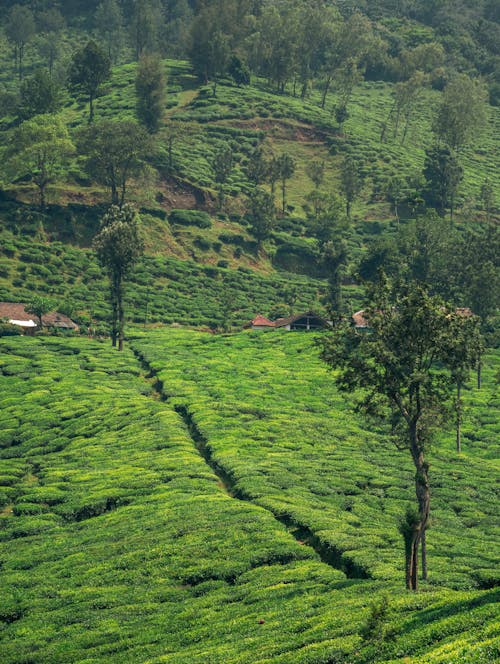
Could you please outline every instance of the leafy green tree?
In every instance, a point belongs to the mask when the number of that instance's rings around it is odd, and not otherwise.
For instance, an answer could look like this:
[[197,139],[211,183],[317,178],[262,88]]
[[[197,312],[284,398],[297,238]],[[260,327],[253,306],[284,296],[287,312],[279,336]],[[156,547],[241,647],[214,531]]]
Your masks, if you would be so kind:
[[147,129],[151,133],[155,133],[159,130],[162,118],[165,108],[166,94],[165,96],[166,82],[162,62],[158,56],[142,55],[139,61],[135,83],[135,87],[137,100],[136,107],[137,116],[139,120]]
[[391,177],[388,183],[386,192],[387,198],[392,204],[395,217],[398,224],[400,220],[399,215],[399,206],[402,201],[404,201],[408,194],[408,184],[405,178],[397,175]]
[[248,198],[247,209],[247,213],[250,224],[251,231],[257,241],[259,248],[262,246],[262,242],[269,237],[275,225],[276,212],[273,195],[261,188],[257,187],[251,193]]
[[40,37],[38,41],[38,50],[41,56],[46,59],[49,73],[52,78],[55,63],[61,51],[61,34],[66,26],[65,18],[57,8],[53,7],[39,13],[38,20],[40,33]]
[[[479,318],[481,323],[481,331],[486,340],[496,344],[497,327],[494,323],[500,304],[500,232],[498,226],[489,224],[483,229],[467,229],[463,235],[455,253],[460,258],[450,268],[458,278],[458,290],[462,297],[462,304],[470,307]],[[481,384],[482,358],[480,354],[477,365],[477,385],[479,390]]]
[[43,316],[48,313],[54,309],[54,305],[53,301],[48,298],[40,296],[34,295],[26,307],[26,312],[35,315],[38,319],[38,325],[40,331],[43,327]]
[[20,100],[18,108],[18,114],[21,119],[25,120],[36,116],[34,115],[55,113],[61,108],[62,102],[60,88],[52,78],[47,70],[39,69],[31,77],[23,79],[20,89]]
[[260,145],[251,152],[245,169],[248,180],[254,184],[259,185],[265,182],[267,178],[269,167],[269,165],[265,157],[264,152]]
[[207,85],[210,80],[213,85],[213,95],[216,95],[218,80],[228,69],[230,54],[230,45],[227,37],[220,27],[220,20],[216,13],[216,7],[207,5],[194,20],[191,29],[189,55],[194,70],[200,80]]
[[156,0],[137,0],[134,4],[131,25],[131,35],[137,61],[145,53],[150,53],[157,50],[159,33],[160,29],[163,24],[163,13],[161,3]]
[[[445,306],[442,300],[430,295],[425,288],[413,282],[393,294],[382,284],[375,290],[366,314],[371,330],[370,334],[360,335],[349,325],[340,326],[323,339],[322,358],[331,366],[338,370],[336,381],[342,391],[354,391],[361,388],[359,408],[368,413],[391,421],[395,441],[399,449],[408,451],[415,467],[415,485],[417,509],[412,518],[405,521],[404,535],[406,547],[406,587],[411,590],[418,590],[418,552],[428,526],[430,510],[430,487],[429,466],[426,455],[437,427],[449,417],[449,405],[453,391],[452,371],[466,371],[471,368],[472,353],[462,354],[463,346],[454,342],[457,328],[464,330],[464,342],[468,350],[475,343],[465,330],[464,319]],[[425,554],[422,568],[426,570]]]
[[95,29],[99,38],[105,46],[109,60],[114,64],[118,61],[123,45],[124,38],[123,31],[123,26],[124,20],[120,6],[116,0],[103,0],[97,8],[95,15]]
[[316,189],[320,187],[324,180],[325,172],[325,160],[312,160],[307,163],[306,168],[306,173],[309,178],[313,183]]
[[450,147],[443,145],[433,145],[427,149],[424,164],[423,175],[426,181],[426,185],[424,191],[424,198],[428,204],[436,208],[440,215],[444,215],[446,206],[450,206],[450,216],[453,220],[454,203],[458,187],[463,177],[463,169],[460,164],[456,154]]
[[279,158],[273,155],[270,159],[268,163],[267,170],[267,181],[269,182],[271,189],[271,193],[274,199],[276,184],[280,178],[280,165]]
[[94,101],[98,94],[103,83],[107,81],[111,75],[111,69],[110,60],[106,53],[97,45],[95,41],[91,40],[85,46],[74,53],[69,72],[69,79],[70,87],[76,91],[84,94],[88,97],[89,105],[89,123],[92,123],[94,116]]
[[138,176],[144,171],[146,158],[149,154],[151,149],[151,139],[145,129],[133,121],[126,121],[116,122],[105,120],[88,127],[81,131],[78,137],[79,152],[86,157],[86,169],[90,176],[100,183],[109,188],[111,203],[120,207],[124,205],[128,184],[131,178]]
[[61,117],[51,115],[39,115],[34,118],[23,122],[15,131],[8,149],[9,167],[16,178],[28,178],[38,187],[39,195],[39,203],[42,210],[46,207],[46,192],[48,185],[56,181],[59,176],[64,175],[68,158],[74,151],[74,146],[70,139],[66,126]]
[[14,45],[14,52],[15,64],[18,74],[20,80],[23,76],[23,62],[26,44],[34,37],[36,30],[34,17],[32,11],[27,7],[17,4],[12,6],[8,15],[5,25],[5,33],[7,37]]
[[102,218],[99,230],[93,241],[93,246],[99,262],[106,271],[109,279],[112,316],[112,344],[115,348],[118,340],[118,351],[123,349],[125,315],[123,302],[124,294],[124,281],[133,265],[138,261],[144,250],[144,245],[140,234],[138,221],[136,213],[130,205],[126,204],[120,208],[112,205]]
[[293,176],[296,166],[295,161],[292,156],[287,153],[282,153],[277,159],[277,164],[280,181],[281,179],[282,203],[282,213],[286,214],[286,187],[287,183]]
[[226,145],[217,150],[213,157],[211,164],[214,175],[214,179],[218,186],[218,206],[219,210],[222,210],[225,197],[225,186],[232,172],[234,164],[234,158],[232,150],[230,146]]
[[434,130],[438,138],[446,143],[451,150],[459,151],[473,140],[486,122],[486,107],[487,93],[484,84],[476,79],[472,79],[465,74],[459,74],[448,83],[444,90],[442,99],[434,125]]
[[239,88],[242,85],[250,85],[250,71],[248,67],[244,61],[237,55],[234,54],[230,57],[227,69],[228,74],[231,76]]
[[359,67],[371,47],[373,40],[373,32],[371,22],[367,17],[358,12],[353,12],[346,22],[340,21],[332,22],[328,36],[325,41],[325,47],[323,59],[324,84],[321,103],[322,108],[325,108],[326,99],[332,83],[335,79],[344,77],[346,82],[345,89],[352,89],[357,76],[355,70]]
[[343,162],[341,172],[341,189],[345,198],[346,206],[346,213],[348,218],[351,219],[351,208],[354,201],[355,201],[361,190],[363,183],[360,167],[352,157],[348,155]]

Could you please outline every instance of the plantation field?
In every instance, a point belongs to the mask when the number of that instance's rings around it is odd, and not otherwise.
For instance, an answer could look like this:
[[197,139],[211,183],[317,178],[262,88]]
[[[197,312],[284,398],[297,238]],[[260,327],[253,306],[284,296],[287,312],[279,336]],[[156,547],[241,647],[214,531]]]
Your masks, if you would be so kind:
[[[404,560],[402,539],[397,530],[397,522],[414,494],[413,467],[409,454],[397,453],[384,430],[368,426],[363,418],[353,416],[349,403],[332,387],[332,377],[318,358],[318,350],[308,336],[278,332],[241,334],[230,337],[213,337],[202,334],[160,331],[134,343],[159,378],[171,402],[186,408],[207,445],[214,462],[229,478],[235,492],[271,511],[276,517],[293,526],[310,532],[334,555],[342,569],[353,576],[380,579],[401,579]],[[493,376],[498,369],[498,357],[488,357],[485,386],[480,392],[471,388],[467,395],[469,415],[464,430],[464,454],[456,456],[452,432],[444,434],[433,449],[431,459],[433,514],[429,536],[430,584],[469,588],[497,579],[498,533],[496,479],[499,434],[498,403]]]
[[[232,269],[215,265],[204,265],[159,254],[145,256],[131,274],[126,292],[127,314],[130,320],[141,323],[147,318],[148,322],[168,322],[200,326],[220,326],[225,316],[228,323],[240,326],[254,317],[258,313],[288,315],[286,292],[293,286],[297,289],[297,309],[317,308],[324,288],[321,281],[298,275],[283,273],[262,274],[249,268]],[[49,243],[3,230],[0,234],[0,301],[29,301],[34,293],[46,295],[56,302],[58,309],[68,314],[84,325],[91,319],[99,325],[109,316],[106,280],[91,251],[57,242]],[[346,296],[356,298],[357,289],[346,288]]]
[[[442,662],[494,662],[499,654],[497,591],[488,588],[495,582],[495,557],[493,485],[495,420],[492,416],[492,376],[497,360],[488,357],[484,391],[472,399],[464,453],[458,460],[447,436],[433,455],[434,521],[429,536],[431,582],[417,595],[404,592],[401,565],[403,552],[393,521],[411,494],[411,470],[399,453],[385,447],[383,432],[368,432],[335,392],[309,336],[247,333],[226,337],[170,329],[137,336],[132,345],[153,370],[127,350],[120,355],[103,344],[83,339],[4,338],[0,340],[0,563],[0,650],[2,662],[140,662],[199,663]],[[365,629],[373,605],[387,598],[387,610],[371,633]]]

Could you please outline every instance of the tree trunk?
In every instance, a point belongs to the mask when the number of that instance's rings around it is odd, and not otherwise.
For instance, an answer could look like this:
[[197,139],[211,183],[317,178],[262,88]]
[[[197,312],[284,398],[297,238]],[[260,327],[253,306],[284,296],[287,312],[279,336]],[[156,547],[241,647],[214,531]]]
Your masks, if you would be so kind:
[[456,449],[457,453],[461,453],[461,432],[462,412],[461,389],[462,386],[460,381],[458,379],[457,384],[457,394],[456,417]]
[[117,297],[118,279],[116,275],[113,274],[111,284],[111,300],[112,312],[111,331],[112,347],[117,347],[118,327],[118,316]]
[[[415,479],[416,496],[418,505],[418,517],[413,527],[411,538],[411,545],[409,579],[407,575],[407,587],[415,592],[418,588],[418,552],[421,541],[428,522],[430,507],[430,491],[428,475],[428,465],[425,460],[419,439],[417,426],[419,421],[416,420],[410,424],[410,443],[412,456],[416,470]],[[427,575],[427,570],[425,567],[425,575]]]
[[283,215],[285,215],[286,209],[286,182],[287,181],[283,180],[282,185],[282,211]]
[[422,572],[422,579],[426,581],[428,577],[427,572],[427,560],[426,537],[426,533],[427,527],[422,531],[421,542],[421,550]]
[[39,186],[40,207],[42,211],[45,210],[46,205],[45,188],[45,184],[43,184]]
[[111,182],[111,201],[112,205],[118,205],[119,200],[117,188],[115,182]]
[[123,350],[124,333],[124,319],[123,298],[123,294],[122,281],[120,277],[118,295],[117,299],[118,317],[118,350],[121,351]]
[[478,358],[477,367],[477,389],[481,389],[482,383],[482,358],[480,357]]
[[321,108],[324,109],[325,107],[326,101],[326,97],[330,87],[331,81],[331,77],[329,76],[326,81],[322,96],[321,104]]
[[94,105],[93,103],[94,99],[93,94],[89,94],[89,117],[88,122],[90,125],[93,121],[94,117]]

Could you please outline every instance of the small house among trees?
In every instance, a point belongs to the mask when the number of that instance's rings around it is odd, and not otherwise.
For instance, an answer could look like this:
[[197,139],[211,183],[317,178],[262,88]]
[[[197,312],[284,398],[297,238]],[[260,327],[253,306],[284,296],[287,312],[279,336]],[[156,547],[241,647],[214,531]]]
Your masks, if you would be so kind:
[[[33,332],[39,326],[35,319],[35,315],[26,311],[28,305],[20,303],[0,302],[0,320],[5,319],[11,324],[21,327],[27,333]],[[76,331],[80,328],[70,318],[56,311],[52,311],[43,315],[43,325],[47,327],[52,327],[65,330],[72,330]]]
[[276,329],[280,328],[289,331],[310,331],[322,329],[332,326],[332,323],[316,313],[309,311],[284,318],[280,318],[273,322],[261,315],[257,316],[244,327],[255,330]]

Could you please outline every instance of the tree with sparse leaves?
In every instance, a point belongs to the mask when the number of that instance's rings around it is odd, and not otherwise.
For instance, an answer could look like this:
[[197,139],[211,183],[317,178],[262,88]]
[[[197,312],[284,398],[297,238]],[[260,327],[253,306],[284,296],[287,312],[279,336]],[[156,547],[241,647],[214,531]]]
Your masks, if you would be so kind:
[[232,150],[230,146],[226,145],[217,150],[212,159],[211,164],[214,175],[214,179],[218,186],[218,206],[219,210],[222,210],[225,198],[225,186],[233,169],[234,163],[234,159]]
[[295,161],[292,156],[287,153],[282,153],[277,159],[277,166],[279,177],[281,181],[282,199],[282,213],[286,214],[286,187],[287,183],[292,177],[295,171],[296,166]]
[[112,316],[111,321],[111,334],[113,348],[118,344],[118,350],[123,350],[125,314],[123,302],[124,294],[124,281],[133,265],[138,261],[144,250],[144,244],[140,234],[137,215],[134,209],[127,203],[120,208],[112,205],[102,218],[99,230],[93,241],[93,246],[99,262],[106,271],[109,279]]
[[[458,371],[463,378],[473,365],[475,335],[469,334],[466,319],[444,304],[442,300],[429,294],[426,288],[413,282],[392,292],[382,279],[372,294],[371,302],[364,312],[370,326],[370,333],[360,334],[349,324],[339,326],[322,339],[322,357],[329,365],[337,370],[336,381],[340,389],[349,392],[360,390],[359,408],[370,415],[379,417],[391,423],[394,440],[399,450],[409,452],[415,468],[416,511],[412,510],[402,524],[401,530],[405,540],[406,562],[406,587],[411,590],[418,589],[418,553],[422,545],[422,566],[423,578],[427,577],[425,534],[429,522],[430,508],[430,484],[429,465],[426,455],[436,430],[450,415],[449,405],[453,390],[452,376]],[[457,330],[461,330],[461,342],[456,344]]]
[[97,8],[95,15],[95,27],[97,35],[106,47],[107,55],[111,62],[117,63],[123,44],[123,16],[120,6],[116,0],[103,0]]
[[15,63],[19,79],[22,79],[23,73],[23,63],[26,44],[32,39],[36,31],[35,21],[32,11],[27,7],[16,4],[11,9],[7,17],[5,25],[5,33],[7,37],[14,45],[14,53]]
[[346,213],[348,218],[351,219],[351,211],[352,205],[360,193],[363,183],[360,167],[352,157],[348,155],[343,162],[341,172],[341,188],[345,198],[346,204]]

